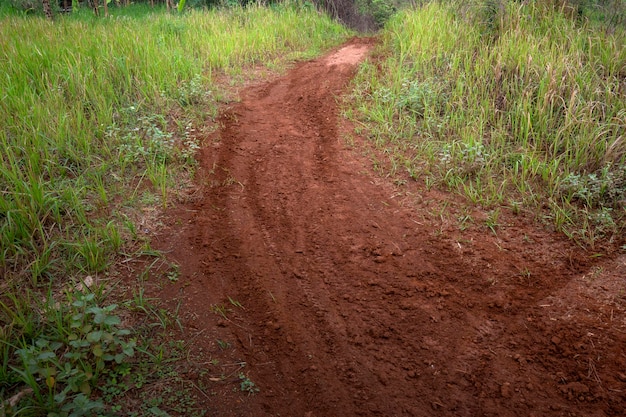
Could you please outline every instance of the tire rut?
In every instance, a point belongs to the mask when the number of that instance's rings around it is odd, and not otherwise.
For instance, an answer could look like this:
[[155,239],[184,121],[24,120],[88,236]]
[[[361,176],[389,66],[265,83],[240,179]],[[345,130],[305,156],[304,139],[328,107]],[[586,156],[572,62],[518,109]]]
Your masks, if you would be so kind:
[[[249,409],[221,407],[219,415],[351,416],[516,415],[582,415],[602,402],[604,411],[619,410],[619,394],[608,395],[593,386],[574,407],[559,385],[558,376],[577,359],[539,360],[560,323],[545,316],[540,303],[590,268],[585,256],[567,242],[524,224],[513,225],[497,237],[476,230],[442,236],[423,212],[427,209],[394,197],[393,185],[380,181],[366,169],[366,163],[338,139],[337,99],[355,71],[355,64],[371,47],[373,41],[356,39],[324,58],[299,64],[284,77],[243,91],[242,101],[222,111],[215,147],[204,149],[200,158],[205,178],[204,197],[186,215],[186,229],[167,241],[189,280],[188,287],[176,287],[196,314],[205,320],[211,316],[208,299],[234,297],[246,309],[237,314],[237,324],[221,323],[238,342],[237,351],[247,362],[262,391],[247,402]],[[519,271],[531,271],[537,282],[522,282]],[[341,61],[346,51],[359,52],[354,61]],[[525,237],[543,244],[524,244]],[[201,326],[211,331],[210,319]]]

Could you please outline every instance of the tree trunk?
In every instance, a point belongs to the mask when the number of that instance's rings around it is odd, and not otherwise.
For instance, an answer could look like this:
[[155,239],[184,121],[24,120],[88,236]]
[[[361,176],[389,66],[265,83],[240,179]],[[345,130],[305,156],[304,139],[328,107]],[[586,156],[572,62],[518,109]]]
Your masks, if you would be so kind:
[[52,20],[53,18],[53,14],[51,6],[50,0],[42,0],[43,10],[45,15],[47,19]]

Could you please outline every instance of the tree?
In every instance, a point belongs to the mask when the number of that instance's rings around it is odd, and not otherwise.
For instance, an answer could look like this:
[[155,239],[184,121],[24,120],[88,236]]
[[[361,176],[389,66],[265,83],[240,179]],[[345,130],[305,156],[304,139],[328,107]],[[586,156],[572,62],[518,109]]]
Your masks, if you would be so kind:
[[50,0],[42,0],[43,10],[45,15],[47,19],[52,20],[53,18],[53,14],[51,6]]

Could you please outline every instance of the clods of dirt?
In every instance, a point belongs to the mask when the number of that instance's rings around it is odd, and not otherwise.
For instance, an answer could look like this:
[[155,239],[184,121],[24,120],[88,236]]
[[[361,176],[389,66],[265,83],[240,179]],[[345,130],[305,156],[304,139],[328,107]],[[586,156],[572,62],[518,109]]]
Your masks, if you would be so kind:
[[203,406],[214,416],[626,416],[625,285],[626,267],[624,258],[594,259],[565,239],[545,231],[522,216],[503,213],[497,235],[481,225],[465,228],[443,223],[437,211],[447,199],[453,208],[459,198],[425,189],[415,182],[400,189],[371,171],[369,161],[342,139],[336,101],[352,78],[357,62],[364,58],[374,43],[369,39],[355,39],[325,57],[297,65],[284,76],[244,89],[239,102],[221,111],[219,132],[207,139],[199,157],[201,168],[197,178],[202,198],[171,210],[155,245],[167,251],[182,273],[177,283],[167,283],[157,293],[163,299],[180,304],[180,314],[190,336],[192,354],[206,359],[198,373],[203,386],[212,386]]

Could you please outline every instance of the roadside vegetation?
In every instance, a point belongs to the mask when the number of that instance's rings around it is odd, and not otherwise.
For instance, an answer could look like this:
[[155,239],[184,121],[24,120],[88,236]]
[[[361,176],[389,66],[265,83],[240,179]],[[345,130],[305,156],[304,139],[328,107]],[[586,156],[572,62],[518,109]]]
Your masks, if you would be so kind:
[[[157,213],[173,202],[188,199],[195,170],[195,153],[213,128],[218,104],[227,100],[229,85],[216,83],[218,77],[234,83],[245,78],[246,70],[258,66],[280,69],[293,60],[313,55],[345,39],[349,32],[309,5],[294,3],[270,6],[233,7],[166,13],[164,7],[109,5],[109,18],[96,17],[91,9],[78,8],[75,13],[56,14],[52,22],[37,14],[17,14],[5,1],[0,9],[0,284],[0,415],[36,416],[127,415],[165,415],[169,412],[192,416],[197,410],[172,394],[153,388],[139,396],[139,391],[155,380],[177,380],[169,364],[181,349],[166,347],[157,337],[177,320],[145,299],[142,284],[160,255],[150,248],[149,237]],[[121,289],[120,267],[134,262],[143,259],[135,288]],[[159,260],[167,284],[174,270]]]
[[[189,0],[170,8],[125,2],[103,3],[95,10],[78,1],[50,4],[54,19],[43,18],[42,1],[0,0],[0,416],[163,415],[201,415],[207,410],[195,407],[194,397],[211,389],[187,383],[173,364],[185,355],[185,342],[175,340],[176,316],[146,298],[143,286],[146,280],[176,281],[178,271],[149,246],[159,212],[173,203],[194,199],[195,154],[214,127],[218,106],[231,98],[230,90],[254,67],[280,69],[293,60],[313,56],[349,37],[350,31],[330,19],[308,2],[241,7],[238,2]],[[496,0],[417,2],[408,10],[406,1],[362,0],[355,2],[314,2],[353,27],[385,25],[376,55],[359,70],[347,112],[389,159],[383,163],[389,175],[407,175],[429,187],[444,186],[489,209],[508,207],[515,212],[529,211],[586,247],[607,242],[624,245],[626,210],[626,14],[620,2],[545,2]],[[241,391],[251,395],[259,389],[241,372]],[[123,274],[137,274],[137,285],[126,287]]]
[[595,247],[599,242],[623,245],[626,221],[626,8],[623,2],[565,1],[543,2],[533,1],[483,0],[466,2],[424,2],[418,7],[397,13],[387,23],[381,35],[382,41],[373,59],[360,68],[347,113],[358,121],[359,131],[371,139],[388,159],[380,162],[388,175],[407,175],[424,183],[428,188],[442,186],[466,196],[471,202],[490,210],[508,207],[514,212],[527,211],[585,247]]

